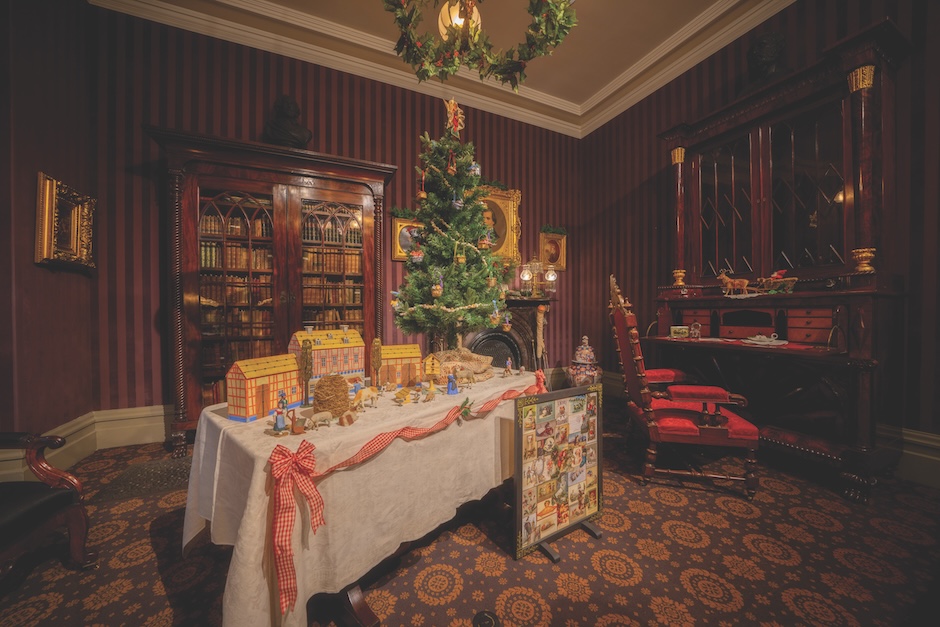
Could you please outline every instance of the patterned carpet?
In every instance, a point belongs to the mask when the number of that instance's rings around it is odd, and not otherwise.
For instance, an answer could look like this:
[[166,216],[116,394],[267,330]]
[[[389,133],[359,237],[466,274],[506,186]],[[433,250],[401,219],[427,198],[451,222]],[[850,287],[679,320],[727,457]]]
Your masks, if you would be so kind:
[[[511,558],[508,521],[494,508],[474,506],[402,558],[393,570],[375,578],[364,591],[372,608],[387,626],[470,626],[473,615],[483,610],[492,610],[506,626],[611,627],[625,625],[935,625],[937,606],[940,557],[940,492],[893,479],[881,481],[867,505],[852,503],[800,475],[762,466],[759,492],[751,503],[740,496],[740,488],[659,482],[642,487],[636,480],[636,447],[626,447],[623,432],[605,432],[603,515],[596,522],[604,535],[599,540],[578,529],[553,545],[563,558],[556,565],[538,551],[517,562]],[[53,541],[28,556],[0,585],[0,626],[15,625],[221,625],[221,598],[232,549],[200,541],[186,560],[181,557],[180,542],[186,491],[171,486],[104,500],[110,486],[132,465],[168,459],[168,454],[157,444],[101,450],[72,469],[86,482],[92,526],[90,542],[101,555],[99,570],[77,573],[61,566],[65,538]],[[731,456],[716,463],[733,467],[741,462]]]

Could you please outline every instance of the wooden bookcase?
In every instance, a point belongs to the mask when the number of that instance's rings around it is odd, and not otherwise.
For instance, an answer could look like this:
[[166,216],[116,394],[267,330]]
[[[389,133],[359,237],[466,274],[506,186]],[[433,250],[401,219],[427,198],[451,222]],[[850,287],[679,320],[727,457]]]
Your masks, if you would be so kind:
[[[658,331],[650,341],[662,363],[693,369],[750,398],[754,421],[761,425],[761,447],[807,456],[838,468],[846,496],[865,500],[877,474],[893,467],[900,455],[901,416],[892,397],[900,387],[900,327],[903,316],[903,289],[897,270],[899,251],[892,249],[894,223],[889,216],[895,202],[894,74],[907,49],[907,42],[890,20],[830,47],[818,64],[801,71],[783,73],[706,118],[665,132],[675,174],[676,264],[672,284],[658,288]],[[702,341],[669,339],[671,325],[701,324]],[[751,285],[749,294],[730,293],[718,276],[722,269]],[[793,291],[768,289],[770,275],[779,270],[797,279]],[[749,344],[749,336],[776,334],[782,345],[772,348]]]
[[382,231],[384,190],[396,170],[394,166],[353,160],[253,142],[240,142],[149,127],[147,131],[162,148],[167,162],[168,255],[169,377],[175,414],[170,427],[170,440],[177,454],[185,451],[185,432],[195,428],[203,407],[225,400],[225,374],[236,360],[286,353],[291,334],[306,327],[329,329],[346,325],[361,332],[367,346],[381,334],[383,306],[382,261],[384,257]]

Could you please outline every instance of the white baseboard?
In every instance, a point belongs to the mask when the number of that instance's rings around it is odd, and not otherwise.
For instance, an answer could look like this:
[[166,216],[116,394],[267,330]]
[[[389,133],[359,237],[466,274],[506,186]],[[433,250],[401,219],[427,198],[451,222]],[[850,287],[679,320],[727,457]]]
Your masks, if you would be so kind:
[[903,449],[900,461],[894,476],[933,488],[940,488],[940,435],[936,434],[907,429],[902,429],[901,433],[903,445]]
[[[166,427],[172,409],[167,406],[144,407],[90,412],[48,432],[65,438],[67,443],[61,449],[46,449],[46,459],[56,468],[67,469],[98,450],[120,446],[160,442],[166,439]],[[24,452],[19,450],[1,450],[0,455],[0,481],[33,480],[33,476],[26,466]]]

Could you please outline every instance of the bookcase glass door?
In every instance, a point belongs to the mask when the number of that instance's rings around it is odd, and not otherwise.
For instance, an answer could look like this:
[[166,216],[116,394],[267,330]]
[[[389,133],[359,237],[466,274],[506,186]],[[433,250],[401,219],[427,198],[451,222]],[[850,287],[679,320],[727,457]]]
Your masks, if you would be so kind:
[[273,300],[274,243],[273,197],[269,195],[254,195],[233,191],[205,189],[200,191],[199,232],[199,281],[203,404],[208,405],[225,400],[225,374],[236,360],[273,355],[275,348]]
[[363,258],[363,206],[325,200],[303,199],[301,207],[302,272],[302,321],[304,326],[316,329],[336,328],[338,324],[347,324],[364,335],[363,297],[365,288]]

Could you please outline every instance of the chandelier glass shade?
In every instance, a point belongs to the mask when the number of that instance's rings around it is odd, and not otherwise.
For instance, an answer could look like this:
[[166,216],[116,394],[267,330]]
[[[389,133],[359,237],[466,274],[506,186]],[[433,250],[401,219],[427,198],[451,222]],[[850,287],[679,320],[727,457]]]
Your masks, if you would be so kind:
[[[548,55],[562,42],[577,22],[572,5],[575,0],[529,0],[527,10],[533,20],[525,31],[523,42],[507,50],[495,50],[487,35],[482,29],[481,13],[478,7],[485,0],[383,0],[385,10],[393,13],[395,23],[401,33],[394,50],[414,70],[419,82],[435,78],[443,81],[465,67],[478,72],[482,81],[490,77],[517,90],[525,78],[525,68],[532,59]],[[429,4],[441,5],[438,21],[439,38],[432,32],[419,32],[418,26],[423,21],[422,8]]]
[[482,26],[482,21],[479,9],[475,6],[465,6],[459,2],[444,2],[439,13],[438,30],[443,40],[448,40],[448,30],[453,29],[462,30],[466,19],[466,13],[470,13],[469,19],[471,23],[467,26],[479,30]]

